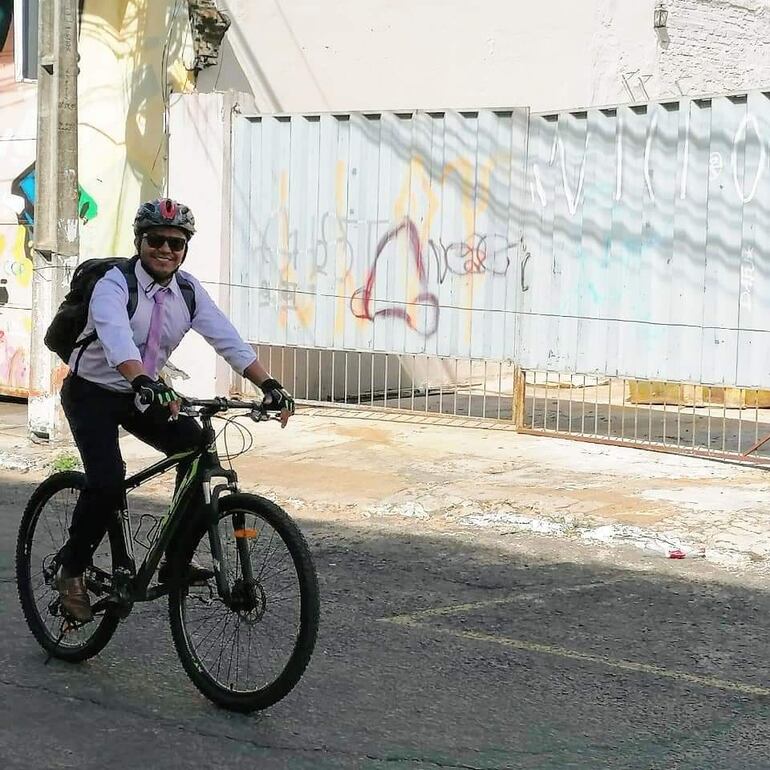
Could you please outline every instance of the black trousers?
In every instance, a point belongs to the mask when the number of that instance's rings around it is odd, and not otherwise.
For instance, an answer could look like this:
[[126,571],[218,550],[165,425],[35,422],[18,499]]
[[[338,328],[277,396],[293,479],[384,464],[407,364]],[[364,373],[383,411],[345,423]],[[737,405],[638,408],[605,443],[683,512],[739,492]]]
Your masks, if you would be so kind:
[[[120,427],[161,452],[169,455],[199,446],[202,438],[202,428],[193,418],[181,416],[175,421],[168,421],[167,416],[153,412],[139,412],[134,406],[134,395],[110,391],[71,373],[64,381],[61,393],[61,401],[84,466],[87,486],[79,497],[73,512],[68,541],[61,553],[61,563],[72,574],[81,574],[90,563],[94,552],[106,533],[109,520],[123,505],[125,469],[118,441]],[[180,464],[177,473],[177,486],[189,467],[189,462]]]

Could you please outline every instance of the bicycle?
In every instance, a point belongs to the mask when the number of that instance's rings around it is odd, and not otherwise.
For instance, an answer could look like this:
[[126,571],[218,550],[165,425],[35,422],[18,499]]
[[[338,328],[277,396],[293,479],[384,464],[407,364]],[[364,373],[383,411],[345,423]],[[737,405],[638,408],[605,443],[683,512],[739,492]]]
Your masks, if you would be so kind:
[[[203,429],[200,447],[163,459],[126,479],[123,510],[109,521],[105,536],[84,576],[88,590],[96,596],[93,622],[78,624],[63,615],[55,586],[59,551],[66,541],[72,507],[85,483],[85,475],[75,471],[56,472],[34,491],[23,513],[16,549],[17,586],[23,613],[34,638],[50,656],[76,664],[97,655],[109,642],[120,622],[129,616],[134,604],[169,596],[169,618],[173,642],[185,672],[200,691],[213,702],[229,710],[245,712],[268,708],[293,690],[307,667],[315,644],[319,615],[318,582],[309,549],[299,528],[279,506],[264,497],[239,492],[236,471],[221,465],[212,418],[229,410],[247,410],[256,422],[272,419],[259,403],[218,398],[209,400],[183,399],[183,411],[200,419]],[[147,536],[145,557],[137,568],[134,546],[137,541],[128,507],[128,493],[186,460],[192,461],[165,514],[159,517]],[[188,585],[184,577],[192,559],[213,571],[215,577],[201,584]],[[203,491],[203,511],[186,529],[179,528],[197,491]],[[166,548],[172,578],[165,584],[150,585]]]

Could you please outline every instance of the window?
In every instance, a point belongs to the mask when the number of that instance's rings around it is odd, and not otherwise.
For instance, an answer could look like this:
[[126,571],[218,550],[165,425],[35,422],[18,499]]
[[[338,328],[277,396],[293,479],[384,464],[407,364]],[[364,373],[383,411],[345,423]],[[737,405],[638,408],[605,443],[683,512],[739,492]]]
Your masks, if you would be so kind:
[[13,16],[13,0],[0,0],[0,53],[12,53],[13,49],[12,22]]
[[0,0],[0,50],[11,51],[14,57],[15,75],[17,80],[37,80],[38,0]]
[[16,65],[16,75],[19,80],[37,80],[38,38],[38,0],[15,0],[16,17],[15,24],[15,38],[21,42],[17,47],[18,53],[15,59]]

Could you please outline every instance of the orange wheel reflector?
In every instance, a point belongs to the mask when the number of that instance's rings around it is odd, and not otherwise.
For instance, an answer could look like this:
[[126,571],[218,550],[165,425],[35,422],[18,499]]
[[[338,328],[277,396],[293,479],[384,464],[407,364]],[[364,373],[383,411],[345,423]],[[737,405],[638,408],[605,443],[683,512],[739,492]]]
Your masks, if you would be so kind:
[[253,529],[239,529],[234,531],[235,538],[244,538],[251,539],[256,538],[258,534],[257,530]]

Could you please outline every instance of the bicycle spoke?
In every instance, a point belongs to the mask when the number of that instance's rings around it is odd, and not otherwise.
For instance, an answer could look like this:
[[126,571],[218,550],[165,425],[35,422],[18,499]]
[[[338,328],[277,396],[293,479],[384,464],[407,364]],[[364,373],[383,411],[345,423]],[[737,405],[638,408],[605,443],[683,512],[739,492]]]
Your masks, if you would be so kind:
[[202,630],[205,625],[214,618],[218,617],[215,611],[204,617],[196,626],[189,629],[190,635],[194,635],[198,631]]
[[202,644],[215,631],[218,626],[219,619],[215,616],[209,616],[199,623],[195,628],[190,630],[189,635],[192,638],[196,638],[202,636],[196,643],[198,645]]
[[257,579],[261,580],[264,573],[265,569],[269,563],[271,558],[277,551],[277,546],[271,555],[270,548],[274,539],[275,533],[273,533],[265,553],[265,557],[261,566],[258,574]]
[[51,526],[48,520],[47,516],[43,518],[43,523],[48,533],[50,541],[53,545],[57,540],[52,531]]
[[[227,643],[223,638],[223,643],[220,647],[219,655],[217,657],[217,677],[218,679],[221,668],[223,655],[225,647]],[[230,614],[226,617],[224,628],[223,637],[225,633],[226,634],[233,616],[234,615]]]
[[236,638],[236,650],[235,671],[235,687],[230,689],[237,690],[238,680],[238,675],[240,668],[240,654],[241,640],[240,636],[241,626],[240,619],[239,617]]
[[231,616],[229,613],[225,617],[224,621],[224,625],[221,626],[221,630],[219,632],[212,640],[206,649],[201,651],[203,654],[199,657],[203,658],[209,651],[213,650],[215,645],[222,640],[226,631],[229,620]]
[[288,555],[286,561],[286,565],[279,569],[272,572],[268,572],[267,574],[263,571],[259,578],[262,583],[265,583],[272,578],[281,575],[285,574],[289,570],[294,571],[294,563]]
[[[209,630],[202,639],[199,640],[197,644],[200,646],[206,641],[210,638],[211,634],[215,633],[215,632],[219,626],[214,624]],[[216,616],[211,616],[214,617]],[[219,618],[214,618],[217,619]]]
[[251,639],[252,641],[251,629],[249,629],[248,638],[248,646],[246,656],[246,682],[250,681],[249,676],[249,665],[251,658]]
[[235,651],[235,646],[237,643],[237,638],[240,625],[240,617],[235,616],[235,627],[230,639],[231,641],[231,646],[230,659],[228,667],[227,676],[228,681],[230,680],[230,676],[232,671],[233,660]]

